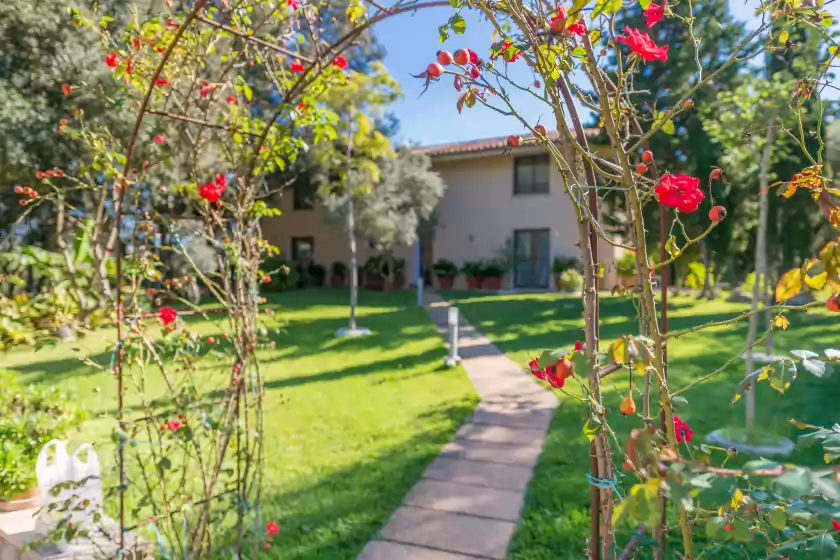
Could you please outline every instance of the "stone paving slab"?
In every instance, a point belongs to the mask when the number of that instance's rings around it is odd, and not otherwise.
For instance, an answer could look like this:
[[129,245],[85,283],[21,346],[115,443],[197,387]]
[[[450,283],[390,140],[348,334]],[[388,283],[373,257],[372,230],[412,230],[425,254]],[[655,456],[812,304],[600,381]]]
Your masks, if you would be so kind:
[[428,468],[425,473],[424,478],[447,481],[486,487],[524,492],[531,477],[531,469],[527,467],[461,459],[456,459],[445,457],[438,457]]
[[499,560],[504,560],[508,543],[515,529],[515,523],[444,512],[407,506],[402,506],[393,516],[382,532],[382,536],[387,540],[440,550]]
[[517,521],[523,502],[523,495],[521,491],[504,490],[449,482],[425,479],[418,483],[406,497],[404,501],[407,505],[455,513],[459,513],[510,521]]
[[473,560],[482,557],[468,556],[430,549],[423,547],[419,547],[387,541],[370,541],[357,559],[362,560]]
[[463,439],[456,439],[443,446],[441,456],[458,459],[464,459],[522,466],[532,468],[536,463],[542,450],[542,442],[527,444],[515,444],[493,443]]
[[[546,432],[558,403],[555,396],[537,383],[520,364],[516,364],[466,321],[462,314],[459,329],[459,350],[462,365],[481,399],[472,416],[459,430],[454,439],[443,447],[440,455],[429,467],[381,532],[381,539],[369,542],[359,560],[503,560],[522,508],[526,488],[543,447]],[[449,305],[433,293],[427,293],[428,311],[440,334],[446,339]]]
[[545,431],[539,429],[517,428],[484,424],[466,423],[457,432],[456,437],[462,439],[468,439],[496,443],[531,444],[541,442],[545,435]]

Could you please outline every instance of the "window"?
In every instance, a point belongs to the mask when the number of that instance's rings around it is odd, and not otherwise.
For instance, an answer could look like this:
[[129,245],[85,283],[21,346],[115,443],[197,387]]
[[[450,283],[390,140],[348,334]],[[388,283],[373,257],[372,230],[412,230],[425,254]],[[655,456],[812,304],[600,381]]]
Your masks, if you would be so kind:
[[544,155],[521,157],[516,158],[515,163],[514,194],[545,194],[549,193],[549,159],[548,154]]
[[293,210],[310,210],[314,208],[316,193],[315,187],[308,174],[302,173],[294,183],[292,188],[293,192]]
[[297,263],[304,262],[310,263],[314,260],[314,237],[300,237],[291,239],[291,250],[292,260]]

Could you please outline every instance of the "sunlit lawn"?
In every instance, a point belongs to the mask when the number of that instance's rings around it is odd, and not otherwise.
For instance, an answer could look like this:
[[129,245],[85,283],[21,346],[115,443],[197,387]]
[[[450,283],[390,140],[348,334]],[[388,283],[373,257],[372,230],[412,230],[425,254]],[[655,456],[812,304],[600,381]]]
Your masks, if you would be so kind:
[[[589,465],[588,442],[580,432],[586,417],[586,408],[572,397],[558,393],[561,403],[551,428],[547,444],[530,486],[523,518],[510,549],[510,557],[518,560],[581,559],[589,525],[589,491],[585,476]],[[455,301],[467,318],[513,359],[524,365],[544,347],[569,347],[583,338],[580,298],[541,294],[498,296],[475,296],[463,291],[446,294]],[[757,424],[761,429],[794,438],[798,432],[787,420],[795,418],[807,423],[830,426],[840,419],[840,385],[837,377],[820,380],[801,370],[798,379],[784,396],[762,384],[757,393]],[[669,382],[672,389],[683,387],[693,380],[718,368],[732,356],[742,352],[746,338],[746,324],[692,334],[679,338],[669,346]],[[699,442],[714,429],[727,426],[743,426],[744,411],[743,402],[731,405],[733,388],[744,376],[744,365],[739,361],[722,374],[684,394],[690,404],[678,412],[695,430],[695,442]],[[840,347],[840,318],[823,310],[789,315],[791,325],[788,331],[776,333],[776,352],[800,348],[820,350]],[[670,328],[675,330],[732,316],[747,309],[745,305],[718,301],[697,303],[688,297],[671,300]],[[601,335],[605,345],[621,335],[638,333],[634,308],[624,300],[608,297],[602,301]],[[623,418],[617,407],[627,393],[627,373],[612,375],[606,384],[605,395],[609,421],[620,438],[642,422],[638,417]],[[819,449],[798,452],[790,460],[813,464],[824,464]],[[631,477],[624,477],[621,484],[633,484]]]
[[[348,298],[344,291],[325,290],[284,293],[270,300],[276,312],[270,322],[281,330],[272,335],[277,348],[259,351],[266,385],[265,454],[268,459],[263,488],[263,520],[276,520],[282,529],[263,556],[287,559],[345,559],[354,557],[387,519],[425,468],[476,404],[475,392],[462,369],[441,369],[445,348],[424,310],[415,307],[411,293],[362,293],[358,320],[375,334],[362,339],[336,339],[333,331],[346,324]],[[37,352],[17,351],[1,358],[4,366],[21,374],[24,381],[54,385],[73,391],[95,416],[74,439],[98,442],[101,449],[112,449],[106,441],[115,425],[116,387],[113,376],[84,366],[66,346]],[[102,340],[84,339],[78,344],[107,366],[113,342],[106,330]],[[191,325],[203,334],[218,334],[222,329],[202,319]],[[112,463],[111,452],[101,453],[103,462]],[[130,392],[126,403],[138,404]]]

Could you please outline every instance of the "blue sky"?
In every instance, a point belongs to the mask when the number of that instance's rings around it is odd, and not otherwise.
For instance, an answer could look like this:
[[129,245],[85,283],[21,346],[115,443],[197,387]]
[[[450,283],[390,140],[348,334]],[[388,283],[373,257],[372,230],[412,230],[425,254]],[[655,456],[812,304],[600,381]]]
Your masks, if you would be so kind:
[[[501,115],[479,105],[458,114],[456,104],[458,95],[453,86],[451,76],[431,85],[421,97],[424,81],[410,76],[423,72],[429,63],[433,61],[438,50],[444,48],[453,52],[461,47],[471,48],[486,59],[491,41],[492,29],[490,24],[479,20],[472,11],[464,11],[468,30],[462,35],[454,35],[442,46],[439,41],[438,29],[455,11],[450,7],[423,9],[413,14],[401,14],[381,22],[375,30],[376,35],[387,51],[385,62],[391,73],[402,85],[404,97],[391,108],[400,120],[399,142],[411,141],[427,145],[522,133],[524,129],[520,122],[513,117]],[[531,122],[541,121],[550,129],[554,129],[552,116],[548,107],[528,94],[516,91],[511,96],[518,111]],[[756,26],[751,6],[757,6],[757,0],[729,2],[733,16]],[[512,78],[522,85],[533,80],[525,64],[518,62],[508,66]],[[840,19],[840,3],[834,1],[828,8],[836,21]]]

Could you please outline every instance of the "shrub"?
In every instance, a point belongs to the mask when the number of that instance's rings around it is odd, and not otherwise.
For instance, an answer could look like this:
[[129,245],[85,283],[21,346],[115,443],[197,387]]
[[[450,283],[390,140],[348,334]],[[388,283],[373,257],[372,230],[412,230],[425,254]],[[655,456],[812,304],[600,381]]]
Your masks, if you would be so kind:
[[326,268],[322,265],[314,263],[310,263],[308,264],[302,264],[298,266],[300,273],[300,287],[306,288],[313,287],[322,287],[324,284],[326,276]]
[[78,426],[85,417],[83,411],[76,407],[68,396],[53,387],[47,388],[32,385],[24,387],[15,376],[7,372],[0,372],[0,408],[3,412],[0,422],[0,498],[11,498],[36,486],[35,463],[42,446],[50,440],[63,437],[72,429]]
[[[688,271],[684,279],[684,284],[687,288],[692,289],[699,290],[703,288],[705,284],[706,266],[700,261],[695,261],[688,265]],[[714,285],[714,275],[710,273],[710,279],[711,285]]]
[[338,277],[345,278],[349,276],[349,268],[345,263],[338,261],[334,261],[331,266],[331,271],[332,275]]
[[582,290],[584,284],[584,280],[580,272],[576,268],[571,268],[563,271],[560,275],[560,279],[564,289],[568,291],[578,291]]
[[462,268],[462,272],[467,276],[476,277],[481,277],[484,275],[484,271],[485,265],[483,261],[468,261],[463,264]]
[[617,274],[622,277],[632,277],[636,275],[636,259],[634,253],[626,253],[616,261]]
[[435,274],[440,277],[451,277],[453,278],[457,276],[459,271],[457,265],[451,261],[444,259],[440,259],[433,265],[433,270]]
[[269,258],[264,260],[262,266],[265,273],[271,275],[271,279],[267,286],[270,291],[283,291],[291,289],[298,288],[301,280],[298,268],[294,263],[278,256]]
[[578,265],[578,259],[571,257],[555,257],[552,264],[552,272],[556,275],[560,275],[567,270],[576,269]]
[[506,271],[506,268],[502,262],[498,260],[491,260],[483,263],[481,269],[481,276],[491,278],[499,278],[503,277]]

